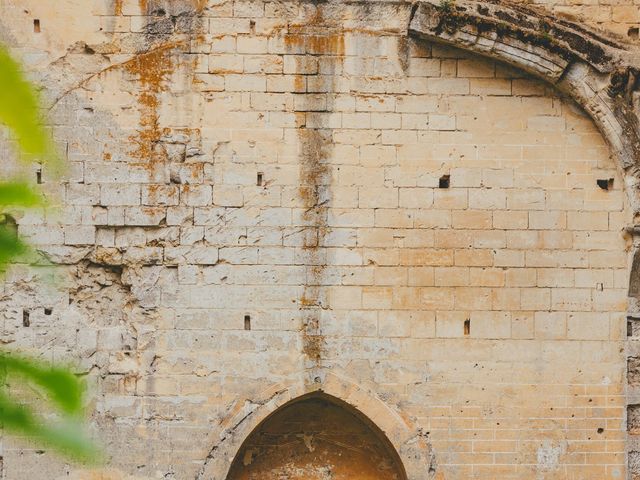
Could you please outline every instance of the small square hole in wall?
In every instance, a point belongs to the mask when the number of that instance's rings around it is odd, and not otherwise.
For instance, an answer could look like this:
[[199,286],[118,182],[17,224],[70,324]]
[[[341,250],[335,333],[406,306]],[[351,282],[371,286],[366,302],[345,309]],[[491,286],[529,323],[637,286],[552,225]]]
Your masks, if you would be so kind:
[[257,172],[256,181],[256,185],[258,186],[262,186],[264,182],[264,173],[262,172]]
[[599,179],[597,180],[597,184],[601,189],[606,190],[611,190],[613,187],[614,181],[613,177],[608,179]]
[[47,317],[48,316],[52,315],[53,309],[51,308],[44,308],[44,313]]
[[245,315],[244,318],[244,330],[251,330],[251,319],[250,315]]
[[640,36],[640,27],[632,27],[628,29],[628,37],[634,40],[638,40]]
[[449,188],[450,186],[450,175],[443,175],[439,180],[439,188],[444,189]]
[[39,19],[34,19],[33,22],[33,30],[35,33],[39,33],[41,32],[40,21]]

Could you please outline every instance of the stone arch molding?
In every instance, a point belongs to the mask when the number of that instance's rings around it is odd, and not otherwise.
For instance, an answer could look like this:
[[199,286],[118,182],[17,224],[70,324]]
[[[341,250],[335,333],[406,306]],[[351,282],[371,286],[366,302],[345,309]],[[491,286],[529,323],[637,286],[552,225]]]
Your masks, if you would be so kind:
[[240,450],[244,442],[260,423],[281,407],[293,400],[317,392],[325,394],[349,405],[365,416],[383,432],[398,454],[406,472],[408,480],[428,480],[434,476],[433,458],[427,435],[415,426],[412,421],[376,396],[372,389],[366,388],[335,372],[328,372],[322,384],[306,385],[302,382],[288,385],[276,384],[250,401],[246,400],[240,404],[221,422],[221,430],[198,475],[196,480],[225,480],[235,456]]
[[536,8],[497,0],[478,1],[470,0],[425,0],[413,5],[409,25],[409,35],[431,41],[447,44],[507,63],[546,81],[573,98],[592,118],[607,141],[625,173],[625,180],[636,222],[640,213],[640,195],[638,188],[640,181],[640,50],[591,30],[576,22],[556,18]]

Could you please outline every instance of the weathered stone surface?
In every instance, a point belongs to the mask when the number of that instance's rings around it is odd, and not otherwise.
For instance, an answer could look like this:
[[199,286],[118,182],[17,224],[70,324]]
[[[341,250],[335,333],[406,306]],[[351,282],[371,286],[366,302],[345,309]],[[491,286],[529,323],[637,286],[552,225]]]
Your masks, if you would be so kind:
[[640,153],[640,138],[638,96],[638,66],[640,62],[640,50],[592,31],[577,22],[557,19],[541,10],[514,4],[470,1],[452,2],[419,2],[414,6],[409,31],[420,36],[470,50],[503,61],[542,78],[568,93],[593,117],[625,168],[632,168],[637,176]]
[[[420,37],[467,49],[489,57],[499,59],[548,81],[569,94],[589,113],[604,135],[626,172],[625,180],[636,220],[639,212],[638,175],[640,168],[640,114],[638,70],[640,55],[638,48],[613,40],[587,29],[581,24],[565,20],[556,21],[549,13],[529,7],[496,3],[472,1],[449,3],[420,2],[414,8],[409,30]],[[634,312],[638,310],[638,251],[636,248],[632,262],[628,293],[633,299],[629,309]],[[633,436],[639,434],[637,405],[629,405],[627,419],[628,432]],[[637,356],[628,359],[627,381],[632,388],[637,386]],[[629,451],[629,474],[635,477],[639,472],[635,452],[632,447]],[[629,318],[626,335],[635,342],[637,318]],[[625,229],[636,239],[638,228],[633,226]],[[605,189],[610,186],[607,179],[600,179],[598,185]],[[631,403],[635,397],[632,393],[628,399]]]
[[[625,319],[634,231],[636,207],[635,48],[537,10],[495,3],[411,4],[389,2],[147,1],[44,2],[8,0],[3,3],[0,34],[42,87],[54,136],[71,167],[60,182],[44,172],[42,190],[61,202],[59,212],[12,213],[19,227],[58,268],[16,266],[1,287],[2,343],[55,360],[72,360],[89,380],[91,424],[111,463],[101,472],[70,465],[3,436],[3,478],[225,479],[244,442],[289,401],[317,391],[340,400],[383,432],[410,480],[440,479],[623,478],[637,463],[638,435],[627,435],[627,402],[634,399],[635,363],[625,358]],[[639,356],[633,327],[627,349],[632,358]],[[614,4],[607,21],[616,22],[624,5]],[[298,424],[282,435],[307,435]],[[11,143],[2,140],[0,153],[11,155]],[[33,32],[32,19],[40,18],[41,33]]]

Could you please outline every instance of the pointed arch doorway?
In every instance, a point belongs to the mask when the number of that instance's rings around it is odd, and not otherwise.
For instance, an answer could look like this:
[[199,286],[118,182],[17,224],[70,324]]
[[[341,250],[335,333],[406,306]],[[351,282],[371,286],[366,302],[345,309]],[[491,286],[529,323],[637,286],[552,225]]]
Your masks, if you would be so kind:
[[271,414],[255,428],[245,441],[233,461],[227,480],[408,480],[398,453],[383,432],[368,418],[350,405],[322,392],[316,392],[290,401]]

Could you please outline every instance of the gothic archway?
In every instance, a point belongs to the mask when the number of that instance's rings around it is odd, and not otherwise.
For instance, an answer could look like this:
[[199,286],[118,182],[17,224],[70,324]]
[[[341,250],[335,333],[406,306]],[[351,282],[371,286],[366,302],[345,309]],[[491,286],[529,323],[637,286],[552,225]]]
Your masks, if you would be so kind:
[[350,405],[322,392],[315,392],[293,400],[282,406],[258,425],[245,441],[233,461],[227,480],[278,480],[282,478],[312,480],[346,480],[356,478],[363,480],[407,480],[400,457],[382,431],[369,419]]
[[428,434],[417,428],[412,420],[378,398],[371,389],[372,385],[355,383],[339,372],[333,371],[326,374],[323,382],[311,386],[300,383],[286,385],[276,384],[251,399],[239,400],[229,407],[229,414],[219,425],[223,428],[212,433],[212,447],[198,476],[198,480],[224,480],[228,478],[234,458],[242,458],[239,453],[252,433],[258,430],[261,424],[285,406],[297,400],[315,396],[332,399],[336,403],[356,415],[366,424],[374,423],[375,430],[387,440],[389,448],[398,455],[405,477],[399,478],[409,480],[424,480],[433,477],[434,461],[428,439]]

